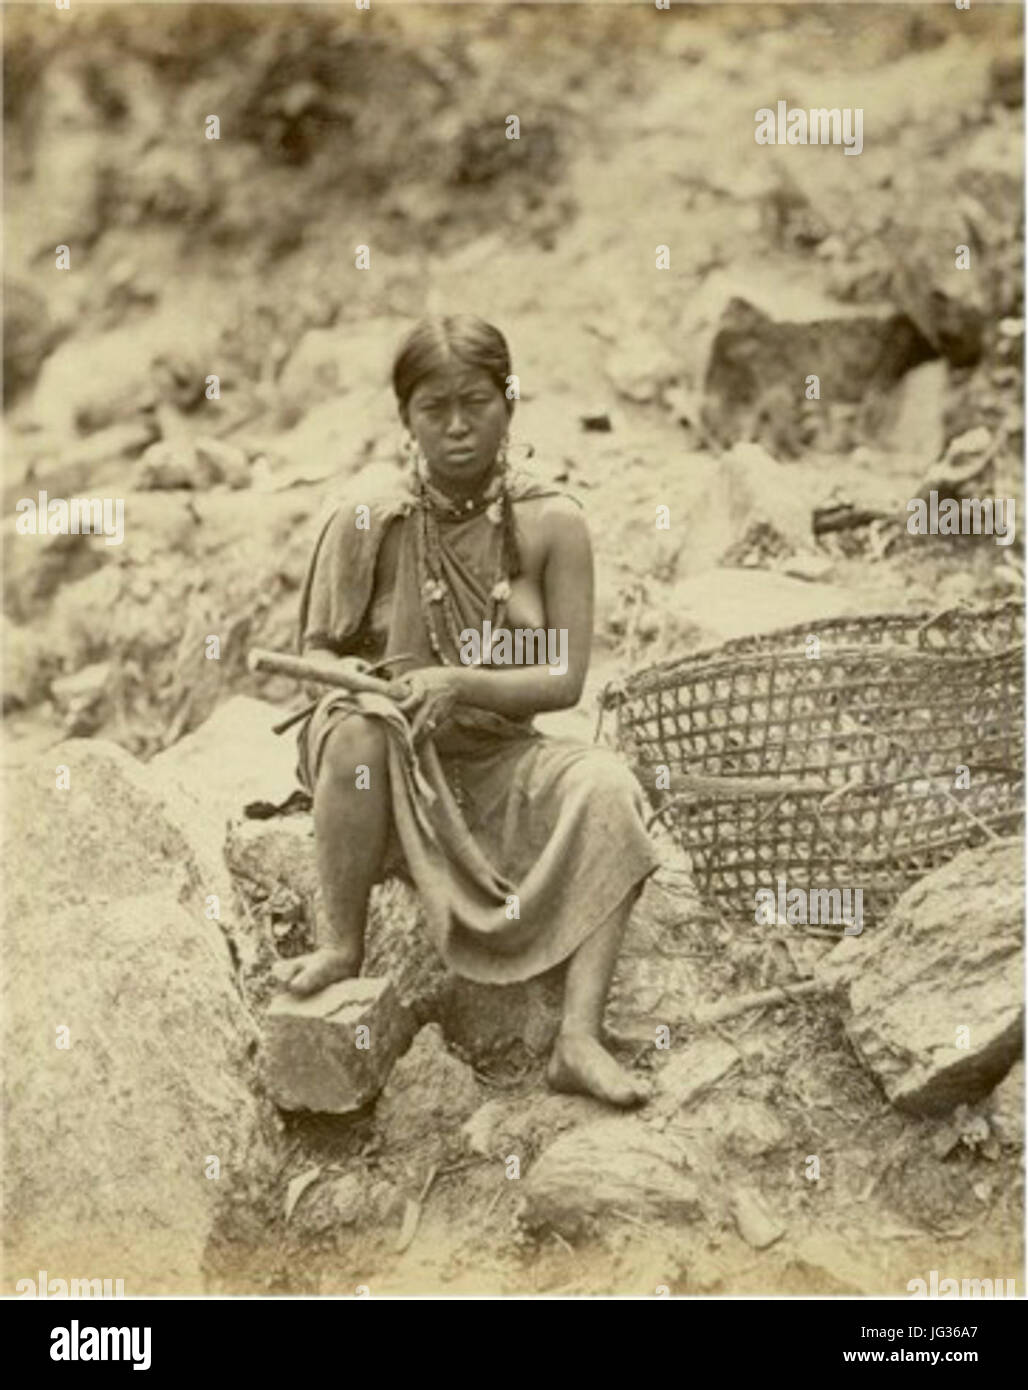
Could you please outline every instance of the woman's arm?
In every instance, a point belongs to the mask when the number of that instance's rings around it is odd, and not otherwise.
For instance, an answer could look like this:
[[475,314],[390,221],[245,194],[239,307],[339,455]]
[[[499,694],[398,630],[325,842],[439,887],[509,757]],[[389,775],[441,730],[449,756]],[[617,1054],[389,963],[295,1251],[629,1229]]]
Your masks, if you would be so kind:
[[532,666],[499,665],[431,667],[408,673],[414,685],[440,702],[439,718],[454,704],[471,706],[516,718],[573,706],[580,698],[589,664],[593,622],[593,565],[591,541],[583,511],[567,497],[548,499],[535,520],[530,548],[537,551],[547,628],[556,631],[557,651],[566,656],[566,670],[546,663]]
[[539,516],[537,536],[542,550],[541,583],[547,628],[556,632],[557,651],[566,657],[566,671],[550,665],[461,667],[458,671],[458,697],[462,703],[516,717],[571,707],[580,699],[589,665],[593,627],[594,580],[591,538],[582,508],[565,496],[548,499]]

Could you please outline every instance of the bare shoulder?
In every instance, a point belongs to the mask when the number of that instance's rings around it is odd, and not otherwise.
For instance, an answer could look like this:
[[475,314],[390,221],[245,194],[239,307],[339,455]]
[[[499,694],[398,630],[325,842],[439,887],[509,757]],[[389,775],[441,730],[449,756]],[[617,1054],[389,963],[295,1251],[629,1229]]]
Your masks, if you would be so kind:
[[588,538],[589,530],[584,510],[573,498],[566,494],[554,494],[521,500],[515,503],[515,511],[519,524],[546,542],[562,542],[574,537],[579,539]]

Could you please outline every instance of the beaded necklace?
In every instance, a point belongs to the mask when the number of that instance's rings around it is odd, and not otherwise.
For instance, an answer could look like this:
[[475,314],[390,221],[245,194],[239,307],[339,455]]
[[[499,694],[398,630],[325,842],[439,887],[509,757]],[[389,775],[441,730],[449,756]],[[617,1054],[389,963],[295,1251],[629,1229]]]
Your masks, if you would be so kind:
[[495,563],[488,605],[482,621],[488,620],[494,633],[503,624],[512,581],[520,571],[512,504],[505,471],[501,469],[478,497],[465,499],[463,507],[431,485],[419,470],[415,482],[419,595],[431,647],[441,664],[453,665],[440,637],[440,627],[444,631],[453,649],[460,649],[462,625],[454,600],[444,577],[438,519],[467,519],[485,513],[495,529]]

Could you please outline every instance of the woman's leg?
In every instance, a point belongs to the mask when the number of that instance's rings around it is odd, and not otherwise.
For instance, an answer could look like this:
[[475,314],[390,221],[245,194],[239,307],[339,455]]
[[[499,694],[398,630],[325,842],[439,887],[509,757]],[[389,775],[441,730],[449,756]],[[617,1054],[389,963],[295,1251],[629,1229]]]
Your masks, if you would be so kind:
[[560,1033],[556,1041],[547,1074],[549,1083],[554,1089],[591,1095],[614,1105],[629,1106],[641,1103],[649,1096],[648,1088],[638,1081],[605,1050],[600,1041],[605,1004],[616,959],[628,921],[642,886],[632,890],[575,952],[570,959],[566,976],[564,1012]]
[[[325,739],[313,797],[316,859],[324,906],[324,920],[319,922],[319,944],[313,952],[277,963],[273,973],[296,994],[310,994],[338,980],[358,975],[363,958],[366,915],[370,889],[381,877],[390,824],[389,778],[386,753],[386,734],[378,721],[354,714],[342,719]],[[357,767],[366,765],[370,775],[368,787],[359,788]]]

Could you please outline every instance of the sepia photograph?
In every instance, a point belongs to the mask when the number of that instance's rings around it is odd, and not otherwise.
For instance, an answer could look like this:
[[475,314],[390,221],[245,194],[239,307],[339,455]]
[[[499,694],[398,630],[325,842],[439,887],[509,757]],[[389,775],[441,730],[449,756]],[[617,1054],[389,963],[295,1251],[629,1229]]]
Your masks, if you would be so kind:
[[972,0],[752,4],[652,0],[267,3],[11,0],[3,5],[3,1298],[54,1301],[38,1362],[112,1360],[161,1371],[158,1339],[116,1300],[187,1298],[190,1308],[343,1299],[623,1299],[726,1300],[849,1301],[854,1329],[833,1346],[834,1361],[976,1361],[977,1306],[1024,1298],[1024,6]]

